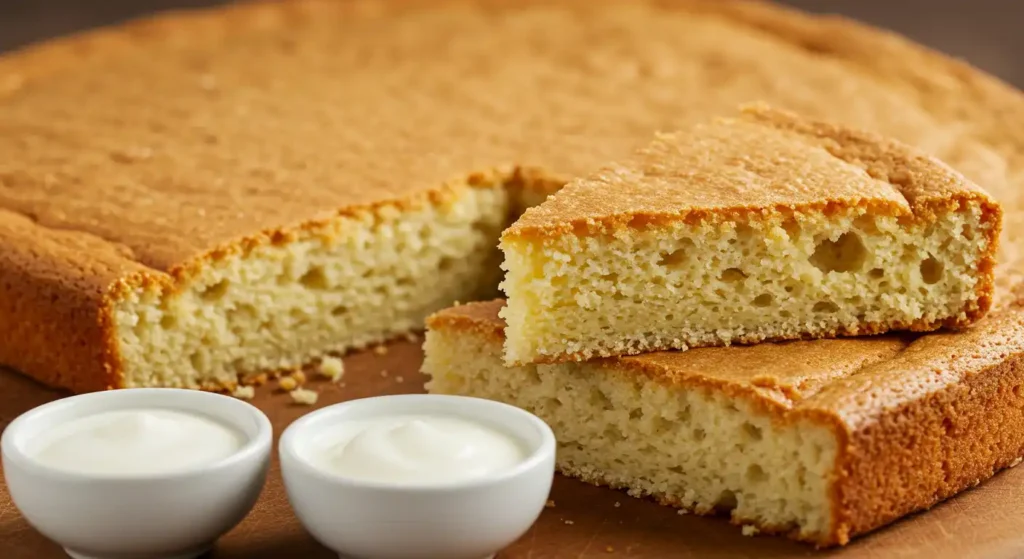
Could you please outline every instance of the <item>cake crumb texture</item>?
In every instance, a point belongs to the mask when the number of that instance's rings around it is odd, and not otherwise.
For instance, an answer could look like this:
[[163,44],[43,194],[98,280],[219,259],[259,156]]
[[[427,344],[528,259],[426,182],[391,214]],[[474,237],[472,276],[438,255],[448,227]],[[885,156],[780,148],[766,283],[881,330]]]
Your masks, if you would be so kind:
[[[656,130],[679,130],[752,100],[877,131],[932,153],[988,190],[1005,208],[1007,230],[1020,229],[1024,174],[1024,101],[1019,93],[989,76],[888,33],[837,18],[816,17],[760,3],[699,0],[643,1],[498,0],[413,2],[297,0],[247,3],[198,12],[180,12],[45,43],[0,58],[0,197],[0,361],[49,384],[80,392],[130,386],[167,386],[229,390],[254,372],[287,370],[348,349],[368,347],[420,327],[425,316],[456,301],[493,293],[499,274],[495,240],[512,219],[564,184],[641,145]],[[997,295],[1008,292],[1020,266],[1016,244],[1002,243]]]

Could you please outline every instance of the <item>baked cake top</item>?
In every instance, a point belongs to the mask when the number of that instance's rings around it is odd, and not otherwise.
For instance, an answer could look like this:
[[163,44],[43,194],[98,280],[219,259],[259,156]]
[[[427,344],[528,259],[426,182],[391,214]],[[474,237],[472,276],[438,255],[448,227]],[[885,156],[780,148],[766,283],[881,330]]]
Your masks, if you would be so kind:
[[[879,411],[900,406],[958,384],[970,376],[1003,363],[1008,355],[1024,352],[1024,314],[1018,309],[1007,309],[992,314],[965,332],[932,334],[924,336],[883,336],[760,344],[748,346],[699,348],[681,352],[672,351],[596,359],[590,363],[631,371],[663,384],[712,386],[754,397],[766,405],[778,408],[822,412],[839,419],[852,428],[875,417]],[[492,337],[499,344],[503,342],[505,324],[498,314],[505,301],[500,299],[467,304],[443,310],[427,319],[428,328],[472,331]]]
[[708,219],[757,219],[767,211],[829,211],[848,206],[870,207],[873,215],[881,214],[929,218],[941,204],[955,210],[955,202],[980,201],[990,214],[1000,210],[983,190],[943,163],[904,144],[873,134],[803,117],[761,105],[744,106],[737,118],[716,118],[686,130],[657,134],[653,141],[618,163],[609,164],[587,177],[575,179],[541,205],[529,209],[506,233],[504,237],[527,237],[604,231],[661,221]]
[[[448,0],[400,2],[299,0],[294,2],[245,4],[204,12],[173,14],[36,46],[0,59],[0,255],[16,254],[12,247],[35,242],[53,249],[15,257],[99,287],[133,272],[178,275],[212,251],[281,240],[291,228],[416,194],[444,193],[444,184],[495,168],[505,177],[519,166],[527,178],[560,181],[589,172],[645,143],[655,130],[678,130],[756,99],[805,114],[874,130],[924,148],[980,184],[1005,205],[1007,230],[1020,224],[1024,177],[1024,99],[1017,91],[975,70],[895,36],[841,19],[811,16],[755,2],[678,1]],[[1016,246],[1003,242],[1001,261],[1015,265]],[[73,244],[100,248],[80,250],[61,248]]]

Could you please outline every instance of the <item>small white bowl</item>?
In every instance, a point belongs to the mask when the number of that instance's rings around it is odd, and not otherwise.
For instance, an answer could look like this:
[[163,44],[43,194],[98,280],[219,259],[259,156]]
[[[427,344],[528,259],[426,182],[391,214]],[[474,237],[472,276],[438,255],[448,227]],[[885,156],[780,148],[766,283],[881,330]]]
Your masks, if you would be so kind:
[[[382,559],[484,559],[517,540],[532,526],[546,504],[554,476],[555,438],[550,428],[539,418],[519,408],[497,402],[468,397],[433,395],[396,395],[355,400],[323,408],[294,421],[282,434],[279,445],[282,473],[288,497],[302,524],[318,541],[343,557]],[[324,429],[344,421],[413,414],[442,414],[476,421],[500,430],[517,439],[527,448],[527,458],[512,468],[490,476],[461,483],[414,486],[351,479],[320,470],[307,461],[300,450]]]
[[[14,504],[36,530],[61,545],[74,558],[163,559],[196,557],[210,548],[217,538],[238,524],[254,506],[266,479],[273,431],[267,416],[248,403],[224,395],[181,389],[124,389],[73,396],[40,406],[21,415],[8,426],[0,439],[4,476]],[[158,408],[200,413],[238,429],[249,440],[235,453],[211,465],[178,472],[124,476],[73,473],[44,466],[25,453],[26,445],[37,435],[61,423],[105,411],[139,408]]]

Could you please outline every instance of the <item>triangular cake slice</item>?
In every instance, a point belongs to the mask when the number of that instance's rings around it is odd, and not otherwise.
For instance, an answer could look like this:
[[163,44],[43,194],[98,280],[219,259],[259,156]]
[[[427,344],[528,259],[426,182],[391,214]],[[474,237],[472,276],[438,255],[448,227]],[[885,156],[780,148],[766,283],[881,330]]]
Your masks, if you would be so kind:
[[744,107],[736,118],[722,118],[681,132],[661,134],[630,158],[572,182],[539,206],[528,211],[502,235],[507,303],[502,316],[507,322],[506,362],[553,362],[672,349],[777,340],[871,334],[894,330],[930,331],[943,326],[962,327],[982,317],[991,305],[994,257],[1001,220],[1001,208],[983,190],[940,161],[892,140],[759,105]]

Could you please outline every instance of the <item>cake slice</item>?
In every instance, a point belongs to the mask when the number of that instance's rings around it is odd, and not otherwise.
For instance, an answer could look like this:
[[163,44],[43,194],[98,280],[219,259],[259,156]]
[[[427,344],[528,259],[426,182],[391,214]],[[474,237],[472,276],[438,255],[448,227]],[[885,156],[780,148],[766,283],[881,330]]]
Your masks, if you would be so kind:
[[1024,312],[1014,309],[996,311],[966,331],[911,337],[884,336],[709,348],[600,359],[585,363],[534,364],[506,367],[502,358],[504,322],[498,317],[501,300],[448,309],[429,317],[423,371],[430,376],[429,392],[465,395],[504,401],[536,413],[552,427],[558,440],[558,467],[562,473],[596,484],[626,489],[634,496],[651,496],[661,503],[701,513],[729,512],[733,522],[824,546],[839,544],[952,496],[1019,462],[1024,450]]
[[992,302],[994,257],[1001,224],[1001,208],[984,191],[941,162],[894,141],[761,106],[749,106],[736,118],[714,120],[682,132],[661,135],[630,158],[574,181],[544,203],[529,210],[503,234],[507,328],[506,357],[507,363],[553,362],[672,349],[777,340],[871,334],[899,329],[921,331],[968,325],[984,315]]

